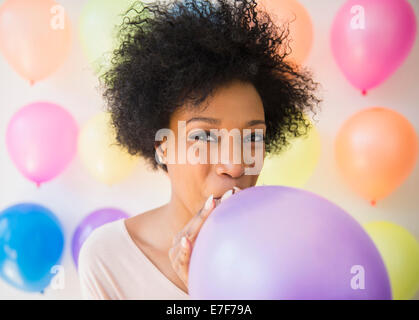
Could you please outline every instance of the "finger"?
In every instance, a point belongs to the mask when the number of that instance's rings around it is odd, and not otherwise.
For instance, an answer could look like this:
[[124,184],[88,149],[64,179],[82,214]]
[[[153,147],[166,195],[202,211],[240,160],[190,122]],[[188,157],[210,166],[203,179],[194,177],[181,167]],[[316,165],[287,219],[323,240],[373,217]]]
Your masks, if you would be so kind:
[[235,186],[233,189],[234,189],[234,194],[235,194],[241,191],[243,189],[239,189],[241,188]]
[[226,191],[221,198],[216,201],[216,206],[217,206],[222,202],[228,198],[234,193],[234,189],[229,189],[231,190]]
[[182,240],[179,241],[176,245],[171,247],[169,250],[168,254],[171,262],[174,264],[178,258],[180,252],[185,250],[186,249],[190,249],[186,246],[188,246],[188,239],[185,237],[181,237],[186,239],[186,245],[184,242],[182,246]]
[[[193,244],[201,228],[211,212],[212,212],[216,205],[215,204],[210,206],[208,210],[199,218],[195,220],[187,227],[186,232],[187,235],[189,240],[190,240]],[[220,202],[225,200],[233,194],[233,189],[229,189],[231,190],[226,191],[222,197],[221,198]]]
[[168,254],[169,258],[172,263],[174,262],[177,256],[178,250],[179,252],[178,246],[172,246],[169,251]]
[[221,198],[221,202],[225,200],[231,196],[233,194],[234,190],[235,189],[231,189],[229,190],[223,194],[223,196]]
[[203,207],[200,209],[196,215],[192,217],[189,222],[185,225],[181,231],[176,234],[172,241],[172,247],[177,245],[181,240],[182,237],[185,236],[189,239],[193,238],[193,233],[196,228],[197,225],[202,225],[203,223],[206,219],[215,206],[215,200],[213,199],[213,195],[211,195],[207,200]]
[[188,223],[183,229],[182,233],[180,234],[187,236],[188,240],[193,240],[196,234],[207,218],[212,210],[215,208],[215,201],[213,197],[213,195],[211,195],[207,200],[205,204],[198,212]]
[[181,244],[181,248],[178,252],[175,261],[175,267],[176,265],[178,275],[180,276],[187,286],[187,284],[188,272],[190,259],[192,248],[190,241],[185,237],[182,237]]

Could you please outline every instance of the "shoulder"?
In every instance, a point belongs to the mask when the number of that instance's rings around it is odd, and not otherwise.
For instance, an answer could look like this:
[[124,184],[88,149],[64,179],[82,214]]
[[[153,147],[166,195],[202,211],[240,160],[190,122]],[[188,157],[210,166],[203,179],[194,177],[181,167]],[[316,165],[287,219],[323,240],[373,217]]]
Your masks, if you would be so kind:
[[87,262],[93,259],[102,259],[111,254],[114,248],[118,248],[120,243],[123,239],[123,227],[124,221],[121,219],[106,224],[94,229],[85,241],[82,246],[80,250],[79,257],[79,265],[83,265]]
[[123,220],[117,220],[101,226],[93,230],[83,244],[80,250],[78,260],[78,273],[83,297],[90,299],[110,299],[113,295],[113,290],[109,289],[108,280],[112,272],[112,263],[116,263],[118,259],[115,260],[115,255],[121,248],[121,241],[123,241]]

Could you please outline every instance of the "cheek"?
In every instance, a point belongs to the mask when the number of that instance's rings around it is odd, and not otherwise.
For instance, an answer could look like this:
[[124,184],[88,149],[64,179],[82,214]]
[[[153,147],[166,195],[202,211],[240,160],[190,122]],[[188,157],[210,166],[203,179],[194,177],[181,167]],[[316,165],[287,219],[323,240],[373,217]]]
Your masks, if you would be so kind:
[[190,201],[194,200],[194,198],[199,197],[199,198],[203,195],[205,195],[206,182],[212,166],[205,164],[188,164],[178,164],[168,165],[168,175],[171,181],[172,187],[176,191],[178,195],[182,196],[185,200]]

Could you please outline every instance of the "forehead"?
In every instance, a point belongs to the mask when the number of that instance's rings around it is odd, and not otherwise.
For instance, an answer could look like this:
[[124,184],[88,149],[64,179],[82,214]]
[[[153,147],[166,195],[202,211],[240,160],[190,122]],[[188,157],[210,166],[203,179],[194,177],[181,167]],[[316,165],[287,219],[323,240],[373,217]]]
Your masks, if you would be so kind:
[[252,120],[265,120],[262,100],[254,86],[249,83],[235,82],[219,89],[213,95],[203,102],[203,108],[183,108],[178,110],[172,115],[171,122],[171,126],[177,126],[177,121],[187,121],[194,117],[205,117],[214,118],[219,120],[219,125],[225,125],[242,126]]

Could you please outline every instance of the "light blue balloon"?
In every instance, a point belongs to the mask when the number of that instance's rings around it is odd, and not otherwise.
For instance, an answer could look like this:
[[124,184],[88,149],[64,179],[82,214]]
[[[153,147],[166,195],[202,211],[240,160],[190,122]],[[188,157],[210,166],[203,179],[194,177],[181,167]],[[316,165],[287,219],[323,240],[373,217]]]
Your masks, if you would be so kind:
[[22,290],[32,292],[42,292],[49,284],[51,280],[56,274],[51,268],[55,265],[59,264],[62,254],[64,245],[64,237],[60,223],[56,216],[48,209],[40,205],[29,203],[22,203],[9,207],[0,213],[0,275],[6,282],[15,287]]

